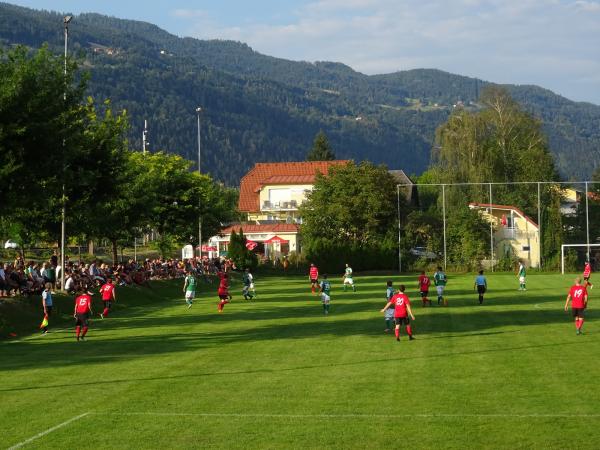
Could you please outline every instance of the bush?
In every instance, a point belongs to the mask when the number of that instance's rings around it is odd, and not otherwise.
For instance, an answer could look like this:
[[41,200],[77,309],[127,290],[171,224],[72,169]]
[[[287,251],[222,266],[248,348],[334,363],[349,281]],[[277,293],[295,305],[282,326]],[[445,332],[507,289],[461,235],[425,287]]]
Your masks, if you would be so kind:
[[570,248],[572,249],[568,249],[565,255],[565,271],[568,272],[574,272],[578,271],[578,255],[577,253],[574,249]]
[[247,249],[246,244],[247,241],[241,228],[238,235],[234,230],[232,230],[228,252],[228,256],[234,263],[237,269],[242,270],[249,268],[252,270],[256,269],[258,263],[258,259],[255,253]]
[[379,244],[371,244],[367,246],[362,246],[358,244],[334,242],[326,239],[316,239],[306,245],[304,249],[306,254],[307,261],[316,265],[322,273],[343,273],[344,266],[347,262],[355,271],[376,270],[392,270],[397,269],[398,265],[397,246],[385,241]]

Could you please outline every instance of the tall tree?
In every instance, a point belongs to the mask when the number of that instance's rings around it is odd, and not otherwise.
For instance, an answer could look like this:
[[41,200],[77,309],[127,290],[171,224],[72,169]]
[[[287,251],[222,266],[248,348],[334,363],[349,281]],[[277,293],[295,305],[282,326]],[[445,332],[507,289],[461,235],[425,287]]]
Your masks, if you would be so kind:
[[396,182],[385,166],[376,166],[368,161],[357,164],[351,162],[345,165],[331,168],[327,176],[318,175],[313,188],[300,210],[303,221],[301,228],[303,240],[303,251],[311,262],[317,263],[320,268],[327,271],[342,270],[344,262],[351,264],[356,270],[377,269],[390,269],[396,267],[398,251],[397,228],[396,224],[397,208]]
[[[504,88],[491,86],[484,89],[481,99],[484,109],[474,113],[461,109],[451,115],[446,123],[439,127],[436,133],[436,150],[433,156],[435,169],[441,182],[449,183],[464,182],[477,183],[498,182],[553,181],[559,178],[544,134],[541,127],[541,122],[525,111],[515,102]],[[512,186],[508,185],[494,187],[493,196],[498,203],[518,205],[532,215],[537,206],[537,186]],[[464,201],[465,196],[471,201],[485,202],[488,197],[487,187],[470,186],[454,190],[456,201]]]
[[[70,61],[67,65],[67,74],[65,78],[63,59],[54,55],[45,46],[32,53],[25,46],[6,51],[0,49],[0,193],[3,214],[13,206],[26,206],[31,209],[49,203],[49,197],[61,196],[69,166],[79,163],[85,131],[85,109],[81,104],[86,84],[84,75],[74,82],[76,65]],[[31,195],[35,192],[44,195]]]
[[[512,182],[556,181],[558,176],[540,121],[525,111],[515,102],[504,88],[489,85],[483,92],[481,99],[484,109],[475,113],[459,109],[451,115],[446,123],[437,129],[433,171],[442,183],[483,183],[479,185],[457,186],[447,191],[446,196],[450,211],[459,211],[469,202],[489,203],[491,187],[493,203],[497,203],[516,206],[532,216],[537,217],[538,192],[535,184],[516,185]],[[560,190],[553,186],[545,186],[541,193],[541,204],[550,210],[543,215],[542,231],[547,236],[542,236],[544,257],[548,259],[555,256],[562,240],[562,226],[559,213],[553,210],[560,206]],[[491,186],[484,183],[506,183]]]
[[328,161],[336,159],[335,155],[328,139],[326,135],[322,129],[315,137],[312,147],[307,156],[307,161]]
[[360,244],[376,243],[394,227],[397,215],[397,200],[395,180],[385,166],[377,166],[368,162],[363,162],[357,165],[353,162],[342,166],[331,167],[328,176],[318,174],[313,189],[300,209],[303,218],[302,233],[304,239],[323,238],[338,242],[352,242]]

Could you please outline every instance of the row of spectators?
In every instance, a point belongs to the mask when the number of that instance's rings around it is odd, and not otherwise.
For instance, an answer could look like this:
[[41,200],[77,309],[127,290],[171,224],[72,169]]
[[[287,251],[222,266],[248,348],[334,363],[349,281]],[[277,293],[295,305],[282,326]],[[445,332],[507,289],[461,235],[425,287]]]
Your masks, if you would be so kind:
[[[131,259],[126,263],[110,265],[96,259],[88,264],[82,261],[73,262],[67,259],[65,263],[65,291],[74,293],[78,288],[91,289],[104,283],[111,277],[117,285],[148,285],[148,280],[169,279],[184,277],[186,272],[191,271],[204,278],[208,282],[212,282],[212,278],[208,275],[213,275],[220,271],[228,272],[235,269],[233,262],[225,258],[217,258],[209,259],[205,257],[186,260],[170,259],[147,259],[141,262]],[[40,264],[33,261],[25,263],[20,256],[12,263],[0,263],[0,297],[40,294],[47,283],[51,283],[52,289],[60,288],[61,274],[61,268],[55,255],[50,260]]]

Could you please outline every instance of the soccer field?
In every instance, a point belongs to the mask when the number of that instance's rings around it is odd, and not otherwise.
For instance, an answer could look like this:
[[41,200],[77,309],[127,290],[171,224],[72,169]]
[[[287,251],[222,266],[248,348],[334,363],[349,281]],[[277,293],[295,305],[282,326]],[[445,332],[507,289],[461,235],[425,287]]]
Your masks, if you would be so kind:
[[391,277],[395,285],[405,282],[416,319],[413,323],[416,340],[396,342],[392,334],[384,334],[385,277],[356,275],[357,293],[342,291],[341,276],[333,278],[331,315],[324,316],[318,297],[311,295],[307,277],[257,277],[257,301],[244,302],[239,281],[232,286],[233,301],[221,315],[216,313],[216,285],[203,285],[192,309],[186,309],[181,291],[182,281],[153,284],[153,289],[126,288],[116,292],[121,301],[107,320],[93,320],[86,342],[76,342],[72,328],[0,344],[0,447],[41,449],[280,448],[594,448],[600,447],[600,326],[592,289],[583,335],[577,337],[571,315],[562,310],[573,275],[528,275],[527,292],[519,292],[517,278],[511,274],[488,274],[489,292],[481,307],[473,290],[473,276],[450,276],[446,292],[450,307],[421,308],[414,276]]

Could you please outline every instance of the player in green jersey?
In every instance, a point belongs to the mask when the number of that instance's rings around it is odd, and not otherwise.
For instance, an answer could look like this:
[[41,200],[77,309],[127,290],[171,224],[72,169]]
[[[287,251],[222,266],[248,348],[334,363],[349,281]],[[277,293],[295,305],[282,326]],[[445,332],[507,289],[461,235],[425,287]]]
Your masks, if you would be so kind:
[[353,278],[353,271],[349,264],[346,264],[345,270],[343,278],[343,283],[344,291],[346,291],[346,286],[348,285],[352,286],[353,292],[354,290],[355,293],[356,289]]
[[522,261],[520,259],[519,262],[519,266],[517,272],[517,276],[519,280],[519,290],[526,290],[526,274],[525,267]]
[[191,270],[189,270],[185,279],[183,289],[185,295],[185,299],[187,306],[188,304],[188,309],[191,308],[195,294],[196,284],[196,280]]
[[447,300],[443,296],[446,284],[447,284],[447,279],[446,275],[440,266],[438,265],[437,270],[434,274],[434,284],[436,287],[437,293],[437,297],[438,305],[442,304],[443,306],[447,306]]
[[321,299],[323,306],[324,314],[327,315],[329,314],[330,302],[330,293],[331,285],[328,279],[326,274],[321,278],[323,278],[320,283],[320,287]]

